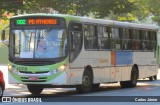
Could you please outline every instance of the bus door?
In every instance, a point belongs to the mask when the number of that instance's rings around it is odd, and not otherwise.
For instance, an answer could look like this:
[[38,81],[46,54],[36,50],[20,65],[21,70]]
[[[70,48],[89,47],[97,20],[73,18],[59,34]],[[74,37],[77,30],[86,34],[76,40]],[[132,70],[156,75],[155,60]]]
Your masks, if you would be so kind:
[[82,30],[82,23],[72,22],[71,22],[69,26],[69,45],[70,43],[69,47],[70,46],[69,50],[70,60],[70,66],[71,70],[72,68],[76,69],[78,68],[82,68],[86,65],[85,61],[86,63],[85,59],[83,59],[86,54],[83,53],[82,46],[83,41]]

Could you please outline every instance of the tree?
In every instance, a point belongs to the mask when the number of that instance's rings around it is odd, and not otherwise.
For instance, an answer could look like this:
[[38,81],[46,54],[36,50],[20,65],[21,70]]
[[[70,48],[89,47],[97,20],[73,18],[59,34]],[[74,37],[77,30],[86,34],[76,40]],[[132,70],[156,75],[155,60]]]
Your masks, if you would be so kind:
[[160,4],[159,0],[149,0],[1,0],[0,3],[0,13],[2,18],[6,17],[2,15],[2,14],[6,12],[11,13],[17,14],[24,13],[52,13],[56,11],[57,12],[63,14],[68,14],[80,16],[92,16],[96,18],[104,18],[108,17],[111,19],[117,20],[120,18],[118,17],[127,18],[136,18],[139,20],[143,20],[150,15],[153,15],[154,17],[152,19],[160,24],[160,19],[159,14],[160,16],[160,10],[159,6]]
[[100,0],[97,0],[97,4],[95,8],[94,8],[96,12],[95,15],[101,18],[108,16],[111,12],[116,15],[126,15],[124,14],[129,13],[136,9],[136,7],[134,3],[135,2],[130,2],[130,0],[107,0],[107,3],[106,0],[101,0],[101,2],[98,1]]
[[95,15],[95,17],[103,18],[104,17],[108,16],[111,10],[115,14],[127,13],[135,9],[134,3],[129,0],[44,0],[46,1],[42,0],[2,0],[4,1],[0,3],[2,4],[0,7],[0,13],[2,14],[6,11],[15,13],[16,14],[25,12],[26,13],[41,13],[39,12],[47,13],[51,13],[54,11],[58,11],[59,13],[66,14],[78,15],[81,16],[88,15],[91,13]]
[[17,14],[23,12],[23,0],[1,0],[0,3],[0,18],[4,18],[6,17],[2,15],[5,13],[5,12]]

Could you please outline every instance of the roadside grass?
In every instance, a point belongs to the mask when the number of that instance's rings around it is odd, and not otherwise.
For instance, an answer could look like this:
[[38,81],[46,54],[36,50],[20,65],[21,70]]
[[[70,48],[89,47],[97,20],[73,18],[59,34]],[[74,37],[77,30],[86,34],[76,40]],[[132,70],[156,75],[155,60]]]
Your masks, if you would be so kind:
[[8,47],[2,43],[0,41],[0,65],[4,65],[7,66],[8,62],[9,62],[8,57]]

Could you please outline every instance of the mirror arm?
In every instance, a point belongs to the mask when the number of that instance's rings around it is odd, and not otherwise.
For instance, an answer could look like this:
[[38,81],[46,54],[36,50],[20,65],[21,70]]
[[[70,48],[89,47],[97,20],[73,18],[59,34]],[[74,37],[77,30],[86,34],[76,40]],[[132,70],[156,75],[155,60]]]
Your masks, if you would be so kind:
[[[9,46],[9,44],[4,42],[4,41],[1,42],[7,46]],[[4,27],[2,31],[9,27],[9,25],[5,27]]]

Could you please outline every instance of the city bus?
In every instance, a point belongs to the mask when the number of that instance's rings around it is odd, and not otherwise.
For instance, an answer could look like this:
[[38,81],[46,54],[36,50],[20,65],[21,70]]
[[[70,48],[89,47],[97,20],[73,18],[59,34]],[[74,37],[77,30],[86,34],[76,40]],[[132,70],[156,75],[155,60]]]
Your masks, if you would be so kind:
[[[149,78],[149,80],[156,80],[158,71],[158,56],[159,56],[157,40],[158,27],[153,25],[138,24],[134,23],[124,22],[102,19],[96,19],[85,17],[74,16],[70,15],[54,14],[28,14],[22,15],[15,16],[10,19],[9,32],[8,52],[9,60],[8,66],[9,78],[9,84],[22,84],[27,85],[28,91],[33,94],[41,94],[44,88],[51,87],[75,87],[78,93],[82,93],[91,92],[93,88],[98,88],[101,83],[112,83],[119,82],[122,88],[135,87],[137,84],[137,79]],[[6,39],[5,31],[7,28],[2,29],[2,41],[5,41]]]

